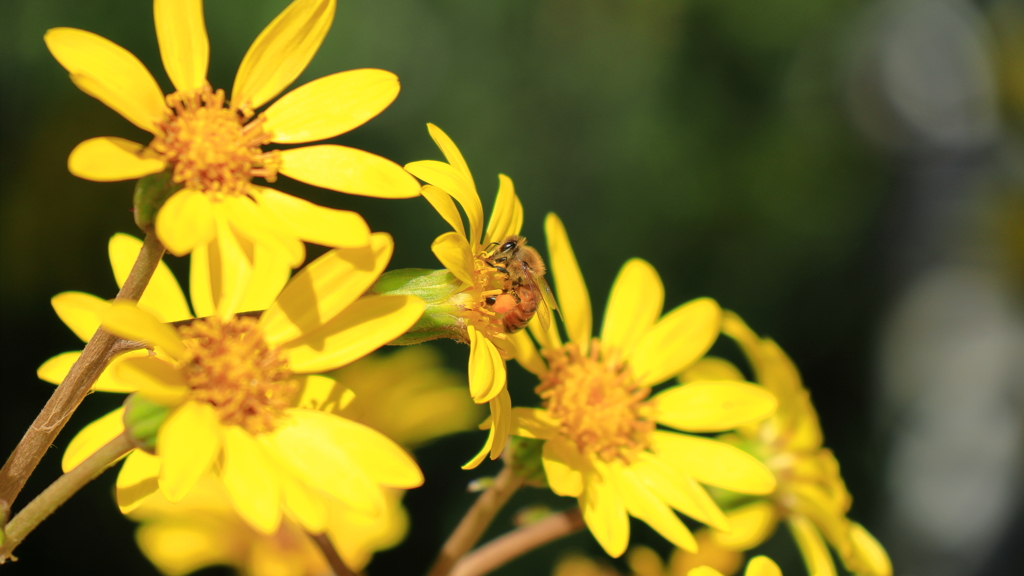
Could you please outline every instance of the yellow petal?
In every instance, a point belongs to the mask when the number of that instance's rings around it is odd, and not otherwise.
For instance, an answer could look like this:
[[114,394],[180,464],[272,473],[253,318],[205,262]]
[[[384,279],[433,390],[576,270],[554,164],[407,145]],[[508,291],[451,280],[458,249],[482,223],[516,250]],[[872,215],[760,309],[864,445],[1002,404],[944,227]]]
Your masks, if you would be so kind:
[[743,381],[746,379],[741,371],[732,363],[727,360],[721,358],[710,356],[702,358],[685,370],[680,376],[680,380],[684,383],[698,381]]
[[229,426],[224,429],[223,442],[223,465],[221,476],[235,510],[252,528],[263,534],[270,535],[277,531],[282,518],[281,499],[281,488],[276,467],[265,453],[265,449],[253,439],[251,435],[238,426]]
[[583,355],[588,353],[592,332],[592,314],[589,296],[573,250],[562,222],[554,213],[549,213],[545,221],[545,225],[551,269],[567,333],[569,340],[579,346]]
[[281,488],[284,500],[284,505],[306,531],[315,534],[321,533],[326,529],[328,521],[327,504],[326,497],[321,493],[307,486],[288,473],[282,471],[279,475],[281,482]]
[[656,419],[660,424],[691,432],[713,432],[729,430],[744,424],[761,421],[775,412],[777,405],[776,397],[762,387],[742,382],[704,381],[670,387],[652,398],[657,410]]
[[332,23],[335,11],[335,0],[295,0],[264,29],[249,48],[238,69],[231,94],[231,102],[234,107],[256,109],[275,97],[301,74],[320,46]]
[[729,530],[729,524],[724,514],[707,493],[692,477],[680,474],[661,458],[648,456],[632,466],[634,473],[669,506],[694,519],[720,530]]
[[100,182],[111,182],[135,179],[163,171],[166,164],[163,160],[144,153],[145,147],[140,144],[122,138],[112,137],[97,137],[83,141],[74,148],[68,158],[68,169],[74,175],[80,178]]
[[616,466],[611,467],[614,483],[622,497],[625,506],[629,514],[645,522],[677,547],[693,552],[697,552],[697,544],[693,535],[670,508],[653,492],[627,467]]
[[731,529],[729,532],[715,531],[713,537],[715,542],[724,547],[735,550],[748,550],[758,546],[773,534],[779,521],[779,517],[775,510],[775,506],[771,501],[762,500],[728,511],[726,515]]
[[510,433],[516,436],[527,438],[551,440],[558,434],[559,422],[549,416],[546,410],[539,408],[526,408],[518,407],[512,409],[512,417]]
[[709,298],[700,298],[677,307],[659,320],[641,339],[631,360],[634,375],[645,385],[653,385],[664,381],[680,373],[707,352],[717,337],[720,329],[721,311],[717,303]]
[[132,450],[126,459],[118,475],[116,483],[116,498],[119,509],[123,514],[127,514],[139,506],[148,497],[159,489],[158,480],[161,459],[141,450]]
[[202,87],[205,83],[209,57],[209,43],[206,31],[201,0],[155,0],[153,8],[157,37],[164,67],[176,90],[182,92],[192,92]]
[[542,450],[542,462],[549,485],[553,493],[562,496],[578,497],[582,494],[584,487],[584,475],[594,473],[587,460],[578,450],[575,444],[568,440],[560,437],[556,437],[544,443]]
[[821,535],[810,520],[801,515],[792,515],[787,522],[800,551],[810,576],[836,576],[836,569],[830,553]]
[[542,350],[557,350],[561,348],[562,344],[556,323],[550,322],[546,328],[539,322],[531,322],[527,325],[527,329],[540,346]]
[[243,240],[237,237],[228,222],[228,216],[219,204],[214,210],[214,221],[217,232],[215,242],[210,243],[209,260],[212,292],[216,306],[217,314],[223,318],[241,311],[240,306],[252,276],[253,263],[250,259],[251,250],[245,250],[242,245]]
[[686,576],[723,576],[719,571],[712,568],[708,566],[700,566],[690,570]]
[[[128,358],[148,356],[148,350],[136,350],[121,355],[115,358],[111,363],[100,375],[92,385],[91,390],[94,391],[128,393],[136,391],[137,387],[133,384],[127,386],[112,376],[118,364]],[[61,384],[71,368],[81,355],[81,352],[66,352],[50,358],[37,369],[37,376],[42,380],[54,384]]]
[[397,164],[380,156],[362,150],[331,144],[324,144],[285,150],[281,151],[280,173],[301,182],[327,189],[350,194],[380,198],[397,199],[417,197],[420,192],[420,184]]
[[655,448],[662,461],[669,462],[683,474],[691,476],[702,483],[746,494],[770,494],[775,488],[776,484],[775,477],[768,468],[754,457],[733,446],[713,439],[663,431],[654,431]]
[[512,409],[510,396],[507,389],[503,387],[498,395],[489,401],[491,416],[493,423],[492,430],[494,434],[490,450],[490,457],[493,461],[500,456],[506,444],[512,421],[511,415]]
[[761,555],[751,559],[748,564],[744,576],[782,576],[782,572],[776,563],[766,556]]
[[513,234],[519,234],[522,224],[523,216],[521,203],[515,193],[512,180],[504,174],[499,174],[499,189],[483,241],[484,246],[494,243],[498,243]]
[[163,323],[152,315],[138,308],[134,302],[115,301],[104,314],[102,320],[104,328],[111,333],[125,339],[141,341],[151,345],[160,347],[175,359],[180,358],[185,349],[177,332],[171,327]]
[[654,325],[661,314],[664,301],[664,290],[662,282],[656,270],[647,262],[637,257],[626,262],[621,269],[613,284],[604,316],[601,334],[602,350],[617,350],[623,360],[630,358],[640,340]]
[[456,232],[448,232],[437,237],[431,245],[431,250],[441,263],[457,278],[464,283],[471,286],[474,284],[473,278],[474,272],[474,256],[471,248],[464,237]]
[[115,381],[125,388],[130,388],[149,400],[158,403],[169,405],[175,405],[185,400],[189,392],[189,388],[181,372],[169,363],[154,357],[143,356],[125,359],[115,364],[109,369]]
[[111,307],[111,302],[104,300],[92,295],[80,292],[63,292],[51,298],[51,304],[60,319],[84,342],[88,342],[99,327],[103,314]]
[[191,573],[210,566],[224,565],[228,566],[240,564],[239,552],[244,546],[241,542],[234,542],[238,536],[214,524],[171,522],[153,522],[143,524],[138,527],[135,534],[136,542],[144,554],[163,574],[179,576]]
[[545,361],[540,355],[536,347],[526,331],[521,331],[510,335],[510,339],[514,342],[517,352],[515,358],[518,363],[524,368],[535,375],[539,376],[547,372],[547,367]]
[[471,176],[455,167],[438,161],[428,160],[413,162],[405,165],[405,169],[414,176],[425,182],[431,184],[452,196],[462,207],[467,216],[470,233],[468,240],[474,244],[480,241],[483,230],[483,208]]
[[488,437],[480,451],[461,467],[464,470],[469,470],[478,467],[488,456],[491,452],[494,445],[495,437],[497,433],[494,426],[490,426]]
[[390,72],[377,69],[358,69],[333,74],[316,79],[289,92],[268,108],[265,113],[267,120],[263,128],[273,135],[273,142],[287,144],[303,143],[330,138],[349,131],[363,124],[380,113],[392,103],[398,95],[400,87],[398,77]]
[[228,223],[241,245],[260,245],[275,253],[278,259],[285,261],[292,268],[300,267],[305,259],[305,248],[298,236],[292,233],[289,226],[273,212],[258,204],[249,196],[231,196],[223,199],[221,212],[225,215]]
[[472,175],[460,151],[448,135],[435,125],[431,123],[427,124],[429,134],[444,155],[448,163],[460,172],[472,183]]
[[378,486],[371,480],[370,473],[349,453],[349,444],[346,438],[338,435],[336,427],[324,422],[325,418],[343,419],[330,414],[294,409],[288,411],[290,422],[270,433],[260,436],[260,440],[270,446],[276,456],[298,480],[340,500],[354,509],[371,514],[377,514],[383,509],[384,503]]
[[255,244],[253,248],[253,264],[252,278],[240,303],[237,308],[242,312],[265,310],[272,304],[288,281],[291,271],[290,264],[277,253],[260,244]]
[[586,526],[608,555],[616,559],[623,554],[628,544],[630,530],[627,512],[619,492],[613,484],[598,473],[587,474],[585,490],[580,498],[580,506]]
[[37,377],[46,382],[53,384],[60,384],[66,376],[73,365],[81,355],[81,352],[66,352],[53,357],[43,363],[37,370]]
[[462,219],[462,217],[451,196],[439,188],[431,185],[426,185],[421,188],[421,194],[453,229],[455,233],[464,238],[466,237],[465,228]]
[[212,316],[216,313],[210,265],[210,243],[197,245],[191,255],[190,261],[189,278],[190,298],[196,316],[201,318]]
[[179,257],[190,253],[196,246],[208,243],[213,240],[216,233],[212,206],[205,193],[193,190],[183,189],[173,194],[158,211],[155,224],[158,237],[169,253]]
[[475,403],[482,403],[490,401],[506,386],[506,372],[505,365],[494,345],[482,334],[472,326],[467,326],[467,332],[470,340],[469,379],[470,393]]
[[319,206],[291,195],[267,188],[259,188],[254,198],[260,205],[273,212],[289,229],[297,237],[308,242],[330,247],[345,247],[352,248],[366,246],[370,241],[370,229],[366,222],[358,213]]
[[[192,318],[187,302],[179,284],[165,262],[161,259],[138,304],[140,308],[147,310],[163,322],[168,323]],[[108,244],[108,252],[116,281],[119,288],[123,286],[142,248],[143,242],[129,235],[119,233],[112,236]]]
[[61,464],[63,472],[68,472],[105,445],[120,435],[124,430],[123,417],[125,408],[121,407],[95,420],[86,426],[72,439],[64,453]]
[[152,133],[156,133],[156,123],[170,113],[165,104],[163,94],[156,81],[138,58],[122,47],[94,33],[72,28],[53,28],[44,33],[44,41],[51,53],[71,75],[72,80],[81,90],[102,102],[140,128]]
[[877,539],[860,524],[856,522],[851,522],[850,535],[856,560],[856,566],[851,566],[856,573],[874,576],[891,576],[893,572],[891,561],[887,553]]
[[329,251],[306,266],[294,276],[275,301],[261,317],[260,322],[268,341],[273,345],[290,341],[317,330],[333,319],[365,293],[387,265],[393,251],[393,241],[388,234],[378,233],[371,236],[371,244],[361,248],[340,248]]
[[297,373],[316,373],[334,369],[356,360],[400,336],[420,318],[425,307],[423,300],[413,296],[369,296],[357,301],[318,330],[285,345],[290,368]]
[[156,451],[161,460],[159,483],[161,491],[168,500],[176,502],[185,496],[202,474],[208,470],[220,452],[222,443],[221,428],[215,409],[211,404],[190,401],[183,404],[171,413],[158,430],[157,436]]

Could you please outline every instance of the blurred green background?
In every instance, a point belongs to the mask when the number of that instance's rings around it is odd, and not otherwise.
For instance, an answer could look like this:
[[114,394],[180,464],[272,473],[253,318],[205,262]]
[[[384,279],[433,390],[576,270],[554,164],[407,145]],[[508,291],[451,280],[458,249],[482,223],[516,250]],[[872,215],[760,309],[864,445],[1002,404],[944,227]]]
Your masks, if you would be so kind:
[[[599,319],[617,268],[630,257],[644,257],[659,270],[666,286],[666,307],[706,294],[744,316],[754,329],[776,338],[801,368],[855,501],[851,514],[888,543],[882,526],[886,429],[874,422],[873,360],[884,315],[913,270],[935,256],[916,252],[906,224],[921,206],[906,191],[916,165],[936,146],[886,104],[884,84],[872,85],[871,19],[881,3],[850,0],[662,0],[340,0],[334,26],[300,83],[340,70],[374,66],[398,73],[403,92],[389,109],[363,127],[336,140],[398,161],[442,158],[427,134],[425,122],[437,123],[462,148],[489,211],[500,172],[513,178],[527,214],[523,232],[544,254],[543,217],[557,211],[570,233]],[[52,391],[33,374],[43,359],[81,345],[50,310],[49,297],[73,289],[112,298],[116,290],[106,256],[106,240],[116,231],[136,234],[130,210],[133,183],[94,183],[73,178],[66,170],[66,156],[79,141],[103,134],[148,142],[148,136],[75,87],[41,42],[46,29],[60,25],[82,28],[112,39],[140,57],[168,93],[153,29],[151,4],[140,0],[6,0],[0,8],[0,170],[0,311],[4,381],[0,404],[0,453],[7,455]],[[18,551],[23,560],[3,570],[12,574],[156,573],[132,543],[132,524],[119,515],[110,496],[114,475],[107,473],[52,517]],[[413,517],[412,534],[400,548],[379,555],[371,574],[419,573],[470,502],[466,482],[497,470],[494,463],[469,473],[458,469],[483,439],[466,433],[419,451],[428,483],[405,498]],[[437,267],[429,243],[447,227],[423,199],[386,202],[315,190],[283,177],[277,187],[324,205],[358,210],[375,230],[387,231],[397,239],[393,267]],[[210,81],[229,89],[238,63],[251,41],[288,1],[207,1],[205,14],[211,45]],[[985,66],[1001,72],[990,79],[1002,134],[1020,130],[1019,76],[994,39]],[[59,474],[59,456],[74,430],[118,404],[117,398],[89,396],[27,486],[19,505]],[[536,552],[499,573],[548,573],[557,557],[570,548],[597,556],[601,550],[585,533]],[[995,136],[942,149],[957,158],[988,158],[1001,148]],[[803,573],[787,535],[769,545],[788,575]],[[1001,228],[995,217],[973,227],[1002,247],[999,232],[1019,230],[1015,220]],[[966,3],[979,27],[1005,2]],[[669,545],[635,521],[634,539],[667,553]],[[505,531],[512,511],[538,497],[528,489],[517,496],[492,532]],[[513,397],[529,398],[529,375],[515,368],[511,373]],[[443,342],[451,366],[464,367],[468,349]],[[185,279],[186,261],[169,257],[170,265]],[[997,265],[1012,280],[1014,267]],[[973,178],[961,188],[978,190]],[[546,498],[555,507],[570,501]]]

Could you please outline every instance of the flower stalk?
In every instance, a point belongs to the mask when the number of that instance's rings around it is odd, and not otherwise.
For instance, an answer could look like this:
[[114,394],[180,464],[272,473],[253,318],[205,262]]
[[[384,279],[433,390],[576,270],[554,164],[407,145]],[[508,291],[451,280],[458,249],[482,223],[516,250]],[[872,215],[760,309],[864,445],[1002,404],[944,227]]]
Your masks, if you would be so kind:
[[125,434],[120,434],[73,469],[61,476],[20,511],[5,528],[5,538],[0,550],[0,564],[15,558],[12,554],[15,548],[45,519],[74,494],[135,447],[131,439]]
[[[96,380],[116,354],[122,351],[120,347],[124,340],[100,328],[86,345],[80,357],[57,388],[0,470],[0,499],[12,505],[44,454],[87,394]],[[142,249],[128,277],[115,299],[126,301],[138,301],[164,254],[164,248],[154,233],[147,233]]]
[[357,576],[344,562],[326,534],[322,533],[320,534],[310,534],[310,537],[322,552],[335,576]]
[[491,541],[459,560],[450,572],[451,576],[482,576],[539,547],[582,530],[585,526],[580,509],[575,507],[569,510],[551,515],[539,521],[525,525]]

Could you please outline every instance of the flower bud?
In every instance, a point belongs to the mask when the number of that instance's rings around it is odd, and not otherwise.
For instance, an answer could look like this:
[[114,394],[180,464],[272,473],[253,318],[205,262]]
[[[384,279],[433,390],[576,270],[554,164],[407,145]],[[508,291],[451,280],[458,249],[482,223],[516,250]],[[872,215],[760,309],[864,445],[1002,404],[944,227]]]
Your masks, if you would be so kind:
[[181,189],[183,185],[172,182],[172,171],[168,170],[163,172],[143,177],[137,181],[133,200],[135,221],[141,230],[148,232],[153,230],[157,212],[171,195]]
[[467,343],[465,323],[461,315],[463,308],[459,302],[460,291],[463,283],[447,270],[436,270],[409,268],[385,272],[371,288],[368,293],[382,295],[411,295],[419,297],[426,303],[426,308],[420,319],[403,335],[389,345],[411,345],[441,338],[448,338]]
[[126,432],[137,447],[149,453],[155,453],[156,437],[158,430],[169,414],[172,407],[148,400],[138,394],[130,394],[124,403],[125,411],[123,419]]

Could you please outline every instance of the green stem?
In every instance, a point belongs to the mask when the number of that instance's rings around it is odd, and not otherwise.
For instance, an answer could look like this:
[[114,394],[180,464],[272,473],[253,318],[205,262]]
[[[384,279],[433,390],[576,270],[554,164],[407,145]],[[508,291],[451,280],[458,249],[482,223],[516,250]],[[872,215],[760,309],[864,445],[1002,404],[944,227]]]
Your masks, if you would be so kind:
[[[123,340],[99,328],[89,341],[63,381],[57,388],[0,470],[0,500],[12,505],[39,462],[63,427],[90,390],[93,384],[113,357],[122,352]],[[164,249],[154,233],[150,232],[128,277],[118,294],[116,299],[138,301],[163,256]]]
[[73,469],[61,476],[20,511],[5,528],[5,540],[0,549],[0,563],[13,559],[12,552],[38,525],[74,494],[135,447],[127,434],[122,433],[102,447]]
[[489,573],[516,558],[543,545],[582,530],[585,526],[579,507],[567,511],[551,515],[539,521],[521,527],[491,541],[459,560],[451,571],[451,576],[481,576]]
[[464,516],[443,546],[427,576],[447,576],[457,561],[477,543],[493,520],[510,498],[524,484],[524,479],[513,472],[511,466],[505,466],[494,480],[493,484],[480,495]]

